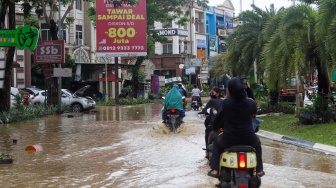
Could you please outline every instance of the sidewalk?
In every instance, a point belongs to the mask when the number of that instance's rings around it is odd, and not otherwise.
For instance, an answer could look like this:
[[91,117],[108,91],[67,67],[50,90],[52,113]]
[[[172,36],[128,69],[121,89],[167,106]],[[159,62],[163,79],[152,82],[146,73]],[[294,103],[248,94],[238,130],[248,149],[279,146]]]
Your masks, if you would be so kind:
[[269,131],[258,130],[260,131],[256,134],[259,135],[261,137],[267,138],[268,139],[286,143],[301,147],[325,153],[325,154],[330,155],[336,156],[336,147],[322,144],[317,143],[304,140],[301,140],[296,138],[278,134],[277,133],[267,132]]

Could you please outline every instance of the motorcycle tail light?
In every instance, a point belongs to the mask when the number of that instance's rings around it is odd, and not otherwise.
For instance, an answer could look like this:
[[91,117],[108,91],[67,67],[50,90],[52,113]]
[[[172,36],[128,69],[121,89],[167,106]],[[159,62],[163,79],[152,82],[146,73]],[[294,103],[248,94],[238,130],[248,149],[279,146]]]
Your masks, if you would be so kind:
[[245,153],[239,153],[238,156],[239,154],[238,159],[238,167],[241,168],[246,168],[246,157]]
[[175,109],[171,109],[171,112],[174,113],[175,113]]
[[222,129],[221,127],[219,130],[220,133],[223,133],[224,131],[223,127]]
[[238,188],[247,188],[246,184],[240,184],[242,185],[238,185]]

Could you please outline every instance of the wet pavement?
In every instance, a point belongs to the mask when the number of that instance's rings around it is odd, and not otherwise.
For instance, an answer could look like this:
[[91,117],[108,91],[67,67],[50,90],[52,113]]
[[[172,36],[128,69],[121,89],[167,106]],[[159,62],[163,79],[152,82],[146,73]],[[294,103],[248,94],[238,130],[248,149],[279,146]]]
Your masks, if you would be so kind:
[[[188,111],[184,120],[186,122],[176,133],[172,133],[161,124],[161,103],[143,105],[112,107],[97,107],[97,113],[81,114],[75,114],[72,118],[65,114],[61,116],[52,116],[15,124],[0,126],[0,150],[13,156],[14,164],[0,165],[0,175],[1,187],[102,187],[127,187],[200,188],[213,187],[219,181],[206,175],[209,168],[202,149],[204,145],[204,129],[203,120],[197,116],[197,111]],[[291,145],[273,141],[266,139],[262,139],[263,157],[266,175],[262,179],[262,187],[333,187],[336,183],[336,170],[335,157]],[[43,151],[37,152],[25,152],[25,147],[34,144],[42,145]],[[12,143],[14,139],[18,140],[17,144]]]

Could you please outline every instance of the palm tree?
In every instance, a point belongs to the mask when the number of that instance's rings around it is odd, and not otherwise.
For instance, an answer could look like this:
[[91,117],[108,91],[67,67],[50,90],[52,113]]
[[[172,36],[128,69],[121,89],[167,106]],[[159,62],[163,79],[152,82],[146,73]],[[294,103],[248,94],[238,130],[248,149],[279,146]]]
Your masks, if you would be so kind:
[[[293,6],[289,8],[284,12],[276,17],[273,21],[268,23],[263,33],[271,39],[269,41],[265,46],[262,53],[264,66],[265,64],[268,88],[277,89],[278,83],[290,83],[290,78],[297,74],[301,75],[305,75],[307,70],[309,70],[312,64],[316,65],[312,58],[317,56],[314,55],[316,43],[314,33],[316,13],[309,5],[300,5],[298,6]],[[277,27],[273,27],[277,24]]]
[[[272,3],[270,9],[266,9],[266,12],[254,5],[250,5],[254,9],[242,12],[236,19],[240,21],[241,25],[237,29],[228,39],[228,50],[229,52],[227,58],[228,64],[230,64],[233,72],[235,72],[241,76],[247,76],[249,72],[253,69],[253,62],[257,60],[257,66],[261,68],[260,60],[260,56],[265,40],[262,34],[263,29],[268,20],[275,16],[277,12]],[[263,73],[263,69],[259,69],[257,73],[261,74]],[[279,11],[283,11],[282,7]]]
[[225,54],[220,54],[210,58],[210,62],[214,62],[214,66],[211,68],[209,72],[211,76],[212,81],[214,81],[222,78],[225,74],[229,73],[229,68],[228,70],[227,65],[225,59]]
[[334,32],[336,29],[336,24],[335,26],[336,18],[336,1],[332,0],[323,0],[325,1],[321,1],[318,5],[319,5],[317,20],[315,31],[316,31],[316,36],[319,40],[319,53],[323,55],[322,56],[321,59],[326,62],[330,61],[329,57],[331,56],[332,60],[335,61],[336,59],[336,45],[335,41],[336,37],[336,33]]

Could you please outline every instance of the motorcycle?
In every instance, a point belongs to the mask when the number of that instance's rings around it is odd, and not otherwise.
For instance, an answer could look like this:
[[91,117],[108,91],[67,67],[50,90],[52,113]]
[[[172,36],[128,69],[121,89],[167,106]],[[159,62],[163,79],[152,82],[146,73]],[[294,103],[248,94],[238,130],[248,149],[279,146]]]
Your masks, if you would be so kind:
[[[206,145],[206,155],[209,161],[212,155],[213,145],[212,147],[213,142],[217,137],[220,133],[224,132],[224,130],[222,129],[217,130],[219,131],[215,131],[211,130],[211,132],[209,134]],[[252,121],[252,125],[255,133],[257,133],[259,131],[260,123],[264,121],[256,117]],[[217,113],[218,112],[214,109],[207,109],[207,114],[215,116]],[[210,129],[209,125],[208,127],[207,125],[206,128]],[[211,128],[212,130],[212,126],[211,124]]]
[[191,104],[191,108],[195,110],[196,111],[197,111],[201,108],[201,104],[199,99],[200,98],[196,96],[192,96]]
[[220,132],[214,132],[212,126],[213,120],[214,120],[217,113],[217,111],[213,108],[208,108],[206,111],[205,115],[206,117],[204,124],[205,126],[205,136],[206,148],[203,149],[206,151],[206,158],[210,160],[210,159],[212,155],[212,143],[215,138],[219,133]]
[[[169,131],[175,132],[180,125],[182,124],[181,111],[176,109],[168,109],[166,112],[166,119],[162,122],[171,130]],[[183,99],[186,97],[182,96],[182,100]],[[165,97],[161,97],[164,99],[165,99]]]
[[[220,156],[220,169],[218,178],[220,182],[216,187],[225,188],[238,188],[242,187],[249,188],[256,188],[260,187],[261,183],[260,177],[256,175],[256,169],[257,161],[256,152],[254,148],[250,146],[246,145],[237,145],[226,149]],[[221,129],[218,131],[213,131],[209,134],[207,146],[206,151],[210,159],[212,155],[213,145],[213,141],[225,130]],[[259,131],[259,123],[263,121],[256,118],[253,123],[258,125],[253,125],[254,131],[257,132]],[[217,112],[208,109],[206,113],[216,115]]]
[[166,115],[167,117],[165,121],[164,120],[164,124],[171,130],[169,131],[175,132],[177,129],[182,123],[181,116],[181,112],[179,110],[175,109],[170,109],[166,111]]
[[220,168],[219,175],[218,180],[219,178],[220,183],[217,187],[224,188],[239,188],[243,187],[248,188],[256,188],[260,187],[261,183],[261,178],[256,175],[257,158],[255,149],[253,147],[245,145],[237,145],[226,149],[221,155],[220,160]]

